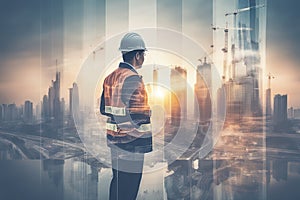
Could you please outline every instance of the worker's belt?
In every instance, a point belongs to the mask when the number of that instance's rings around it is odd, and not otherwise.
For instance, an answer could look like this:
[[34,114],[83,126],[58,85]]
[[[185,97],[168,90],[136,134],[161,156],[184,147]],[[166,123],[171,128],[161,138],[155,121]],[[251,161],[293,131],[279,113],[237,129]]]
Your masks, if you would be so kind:
[[[126,116],[126,107],[119,107],[109,106],[105,106],[105,113],[111,114],[115,116]],[[148,116],[151,116],[151,110],[147,110],[141,111],[141,108],[133,109],[135,108],[130,108],[129,111],[130,114],[144,114]]]

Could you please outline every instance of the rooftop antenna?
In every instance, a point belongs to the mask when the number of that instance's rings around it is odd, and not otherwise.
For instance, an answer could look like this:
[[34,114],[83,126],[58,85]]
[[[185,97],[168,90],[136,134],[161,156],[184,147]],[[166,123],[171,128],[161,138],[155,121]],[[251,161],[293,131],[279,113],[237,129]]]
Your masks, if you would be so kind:
[[272,79],[276,78],[272,75],[271,74],[270,72],[267,76],[268,78],[268,89],[271,89],[271,79]]
[[58,60],[56,58],[56,73],[58,70]]

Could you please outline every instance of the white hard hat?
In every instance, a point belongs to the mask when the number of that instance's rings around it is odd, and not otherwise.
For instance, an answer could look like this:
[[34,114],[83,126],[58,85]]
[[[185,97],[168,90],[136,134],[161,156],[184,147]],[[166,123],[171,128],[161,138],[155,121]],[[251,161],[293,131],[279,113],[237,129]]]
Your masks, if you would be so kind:
[[132,32],[130,32],[125,35],[124,36],[121,41],[119,49],[122,53],[125,53],[136,50],[146,50],[145,44],[142,38],[139,34]]

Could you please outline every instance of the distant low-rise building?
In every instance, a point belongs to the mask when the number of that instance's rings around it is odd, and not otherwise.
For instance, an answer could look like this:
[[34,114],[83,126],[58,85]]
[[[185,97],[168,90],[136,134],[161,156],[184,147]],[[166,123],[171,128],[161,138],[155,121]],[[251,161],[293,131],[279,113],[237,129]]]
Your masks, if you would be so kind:
[[283,95],[277,94],[274,98],[274,105],[273,122],[276,124],[284,122],[287,120],[287,95]]
[[3,104],[4,108],[4,117],[5,121],[14,121],[18,119],[19,119],[20,115],[19,114],[18,109],[16,105],[17,104],[12,103],[14,104],[8,104],[10,105]]
[[0,105],[0,121],[3,121],[3,112],[2,105]]
[[293,119],[294,117],[294,111],[293,107],[289,107],[291,108],[288,108],[287,117],[289,119]]
[[294,119],[300,119],[300,109],[294,109]]

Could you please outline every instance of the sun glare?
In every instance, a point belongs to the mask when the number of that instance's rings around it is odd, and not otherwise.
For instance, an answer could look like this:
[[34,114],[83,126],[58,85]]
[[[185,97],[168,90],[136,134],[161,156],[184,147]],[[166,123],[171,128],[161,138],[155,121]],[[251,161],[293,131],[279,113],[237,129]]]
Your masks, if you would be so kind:
[[155,93],[155,97],[158,98],[163,98],[164,97],[164,93],[161,88],[157,87],[159,88],[156,88]]

